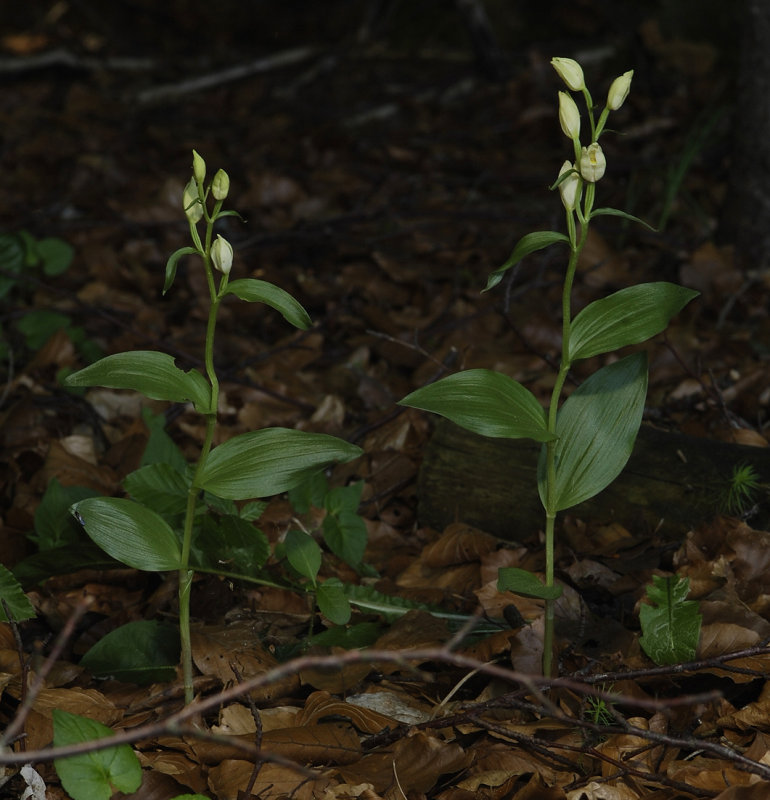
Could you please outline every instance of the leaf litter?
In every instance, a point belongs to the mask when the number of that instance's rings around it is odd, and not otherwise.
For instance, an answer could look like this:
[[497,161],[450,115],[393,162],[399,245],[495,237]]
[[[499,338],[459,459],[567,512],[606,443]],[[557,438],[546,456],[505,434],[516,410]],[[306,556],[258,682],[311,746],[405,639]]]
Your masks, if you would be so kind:
[[[9,120],[3,173],[16,206],[2,208],[5,224],[65,238],[75,249],[76,265],[66,276],[26,285],[15,314],[38,307],[72,315],[101,350],[168,349],[185,370],[200,365],[202,312],[196,270],[183,270],[180,295],[158,305],[164,260],[182,241],[177,204],[190,145],[206,152],[247,187],[236,201],[249,223],[226,230],[236,246],[235,270],[295,290],[317,324],[311,332],[287,335],[276,316],[225,303],[216,354],[224,376],[220,412],[226,437],[271,424],[340,435],[364,446],[366,458],[334,470],[333,485],[365,480],[361,507],[370,541],[364,559],[380,577],[362,577],[325,552],[322,574],[462,618],[480,612],[479,631],[455,642],[453,654],[475,660],[475,670],[453,663],[445,646],[457,632],[458,619],[405,608],[386,618],[362,605],[354,618],[371,648],[400,656],[372,664],[350,659],[339,644],[309,643],[305,655],[338,658],[336,666],[288,662],[308,636],[325,632],[305,594],[200,575],[194,646],[198,697],[210,698],[273,671],[267,683],[210,707],[196,727],[165,731],[162,723],[182,706],[179,682],[142,686],[92,678],[78,663],[92,643],[126,622],[174,619],[170,578],[74,564],[27,592],[38,617],[20,625],[24,667],[10,626],[0,626],[0,709],[9,723],[51,643],[86,595],[93,599],[35,697],[25,727],[27,751],[49,746],[53,708],[88,716],[120,733],[161,724],[135,744],[143,768],[144,786],[131,797],[167,799],[191,791],[222,800],[248,795],[263,798],[534,798],[580,800],[695,797],[754,800],[768,791],[770,593],[766,576],[770,533],[752,528],[752,519],[717,518],[672,542],[647,531],[565,517],[557,555],[563,594],[557,605],[561,679],[548,688],[507,681],[499,670],[538,674],[543,602],[496,590],[498,567],[543,568],[538,530],[520,531],[516,542],[503,542],[459,519],[440,532],[421,525],[417,513],[421,456],[432,422],[392,402],[427,382],[456,369],[493,368],[526,380],[542,398],[550,391],[542,357],[558,347],[558,322],[547,313],[558,295],[558,260],[534,258],[497,297],[477,293],[520,230],[547,226],[552,209],[520,199],[550,181],[556,131],[550,123],[553,86],[540,87],[537,66],[498,86],[468,75],[468,66],[440,56],[391,59],[367,50],[339,61],[323,81],[299,67],[191,96],[160,124],[155,110],[117,103],[114,76],[33,74],[2,101]],[[662,280],[672,268],[705,298],[652,347],[650,405],[658,422],[703,436],[767,446],[758,425],[767,404],[768,367],[759,344],[767,334],[767,284],[743,294],[731,253],[703,240],[702,222],[681,209],[662,236],[592,232],[575,292],[585,304],[640,272]],[[36,507],[52,479],[110,496],[141,462],[149,431],[143,412],[162,416],[181,451],[193,455],[203,435],[198,419],[180,408],[105,389],[65,395],[56,381],[57,371],[82,365],[70,335],[60,329],[33,355],[12,337],[18,360],[5,374],[0,432],[2,508],[1,563],[12,566],[31,553]],[[638,611],[653,577],[686,576],[704,619],[697,654],[688,667],[653,667],[640,646]],[[273,498],[259,521],[273,553],[296,518],[285,498]],[[659,111],[667,120],[691,119],[700,86],[690,83],[692,94],[670,91]],[[676,43],[652,37],[651,56],[677,64]],[[50,764],[37,765],[51,797],[66,797]],[[363,113],[396,100],[397,112],[380,122],[361,122]],[[693,169],[694,184],[716,173],[705,163]],[[58,97],[58,136],[45,110]],[[663,147],[656,134],[644,147]],[[340,94],[329,101],[329,80]]]

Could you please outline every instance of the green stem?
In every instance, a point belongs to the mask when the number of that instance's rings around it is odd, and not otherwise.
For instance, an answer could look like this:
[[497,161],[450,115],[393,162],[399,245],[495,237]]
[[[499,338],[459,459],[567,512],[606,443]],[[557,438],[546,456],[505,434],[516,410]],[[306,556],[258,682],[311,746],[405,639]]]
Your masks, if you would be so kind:
[[213,222],[207,219],[204,261],[211,301],[207,322],[204,358],[206,373],[211,385],[211,399],[206,416],[206,427],[204,440],[191,484],[188,493],[184,523],[182,549],[179,573],[179,615],[180,637],[185,703],[190,704],[193,699],[191,638],[190,633],[190,597],[194,571],[189,568],[189,564],[196,504],[200,490],[200,479],[213,443],[217,420],[219,385],[214,366],[213,356],[216,321],[220,301],[214,286],[213,271],[210,259],[210,250],[213,227]]
[[[560,397],[571,365],[569,349],[571,330],[571,294],[578,261],[587,238],[590,216],[595,194],[595,184],[586,183],[583,209],[576,209],[581,231],[577,236],[573,212],[567,212],[567,224],[571,250],[562,292],[562,351],[559,369],[550,399],[547,422],[549,433],[555,434],[557,429],[557,417]],[[556,439],[546,443],[546,474],[545,509],[546,513],[545,550],[546,565],[545,584],[549,588],[554,586],[554,534],[557,511],[556,484]],[[545,602],[545,619],[543,643],[543,675],[550,678],[553,666],[554,601],[548,598]]]

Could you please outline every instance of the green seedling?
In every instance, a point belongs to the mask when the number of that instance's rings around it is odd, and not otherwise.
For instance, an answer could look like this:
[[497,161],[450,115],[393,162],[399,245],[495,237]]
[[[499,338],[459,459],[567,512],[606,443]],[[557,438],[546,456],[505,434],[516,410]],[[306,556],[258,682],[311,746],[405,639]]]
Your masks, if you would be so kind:
[[727,485],[722,494],[720,509],[726,515],[742,517],[750,507],[754,505],[758,490],[763,487],[759,475],[751,464],[741,464],[734,466]]
[[595,208],[596,184],[605,174],[606,160],[599,141],[610,113],[620,108],[629,93],[633,72],[628,71],[613,81],[598,120],[580,65],[572,59],[554,58],[551,63],[570,91],[583,95],[590,129],[588,146],[581,146],[581,113],[570,92],[559,92],[559,119],[562,130],[572,143],[574,160],[565,160],[551,189],[558,188],[566,215],[566,234],[553,231],[530,232],[517,243],[509,259],[489,276],[485,292],[500,283],[506,271],[530,254],[554,244],[567,246],[569,252],[562,291],[562,337],[561,362],[546,410],[526,387],[505,374],[483,369],[469,369],[422,388],[402,399],[401,404],[437,413],[476,433],[490,437],[531,438],[542,444],[538,468],[538,492],[545,511],[545,582],[520,570],[500,569],[498,588],[545,599],[543,674],[551,675],[553,659],[554,602],[560,591],[554,580],[554,526],[557,513],[595,496],[618,476],[630,456],[642,418],[648,375],[646,353],[638,352],[607,364],[592,375],[560,405],[563,389],[570,368],[577,361],[641,343],[664,330],[671,318],[699,293],[664,281],[628,287],[589,304],[573,318],[572,288],[578,261],[593,219],[607,214],[642,223],[638,218],[613,208]]
[[[72,262],[74,253],[72,246],[63,240],[55,237],[37,239],[23,229],[18,233],[0,234],[0,304],[6,304],[12,309],[24,306],[29,294],[25,289],[30,277],[48,279],[55,278],[67,271]],[[57,330],[64,329],[83,358],[88,361],[93,361],[101,355],[98,346],[89,340],[81,327],[73,325],[71,317],[56,311],[45,309],[31,309],[18,316],[10,325],[23,339],[27,349],[34,351],[39,350]],[[0,338],[0,359],[10,358],[10,344]]]
[[653,583],[647,587],[647,599],[650,603],[642,603],[640,607],[640,622],[642,630],[640,645],[653,662],[659,665],[670,665],[692,660],[696,655],[702,618],[698,611],[698,602],[686,600],[689,589],[689,578],[653,576]]
[[[279,428],[242,433],[213,448],[220,388],[214,364],[214,337],[220,304],[231,296],[249,302],[266,304],[279,312],[294,327],[305,330],[312,324],[306,310],[289,293],[266,281],[249,278],[230,281],[234,252],[228,240],[214,233],[214,225],[224,217],[238,216],[235,211],[222,209],[230,187],[229,177],[221,168],[207,184],[205,160],[193,150],[193,176],[185,188],[182,200],[192,244],[173,252],[166,265],[164,293],[172,287],[181,258],[196,255],[202,264],[207,287],[208,316],[204,350],[205,371],[179,369],[172,356],[156,351],[134,351],[110,355],[67,377],[64,384],[71,387],[99,386],[138,391],[151,399],[191,405],[205,420],[205,435],[197,462],[189,466],[178,463],[150,463],[128,478],[126,488],[133,499],[92,497],[76,501],[70,510],[91,539],[111,557],[129,566],[145,571],[176,571],[179,583],[179,628],[185,699],[189,704],[193,698],[190,628],[190,597],[195,569],[228,573],[225,562],[231,554],[217,552],[220,543],[238,541],[237,549],[254,551],[254,566],[268,554],[249,512],[237,506],[235,501],[251,501],[285,492],[335,462],[348,461],[359,456],[361,449],[332,436]],[[206,564],[197,564],[193,557],[194,545],[204,553]]]

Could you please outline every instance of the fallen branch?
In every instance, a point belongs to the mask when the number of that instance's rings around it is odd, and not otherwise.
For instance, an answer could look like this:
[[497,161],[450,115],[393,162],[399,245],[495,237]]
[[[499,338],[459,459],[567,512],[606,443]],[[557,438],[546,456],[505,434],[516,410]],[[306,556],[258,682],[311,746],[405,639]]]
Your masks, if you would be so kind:
[[217,71],[179,82],[163,84],[138,93],[137,100],[141,103],[151,103],[178,97],[218,86],[253,75],[292,65],[306,60],[320,52],[315,47],[300,47],[284,51],[244,64]]

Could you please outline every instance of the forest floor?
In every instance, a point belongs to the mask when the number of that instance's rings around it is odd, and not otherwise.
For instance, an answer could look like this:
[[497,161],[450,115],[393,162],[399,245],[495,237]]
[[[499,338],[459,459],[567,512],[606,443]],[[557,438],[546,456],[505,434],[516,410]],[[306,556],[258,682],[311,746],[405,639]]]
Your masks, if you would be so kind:
[[[214,357],[222,384],[218,443],[244,431],[275,426],[334,434],[362,446],[365,456],[330,472],[332,486],[364,482],[359,510],[369,535],[363,576],[326,551],[321,573],[458,616],[480,614],[485,634],[457,639],[453,620],[421,610],[388,617],[356,610],[349,627],[396,660],[361,661],[360,653],[307,637],[334,628],[314,611],[311,597],[288,586],[276,550],[291,527],[319,530],[323,511],[299,515],[285,496],[272,498],[257,523],[272,547],[264,572],[278,587],[199,576],[193,589],[195,687],[207,710],[195,721],[166,724],[182,706],[181,679],[144,686],[93,677],[78,661],[93,644],[124,623],[177,618],[175,575],[77,567],[79,550],[25,586],[37,617],[0,630],[0,714],[6,726],[18,711],[22,690],[69,621],[73,627],[32,706],[17,751],[50,747],[52,707],[87,716],[122,732],[148,729],[134,744],[145,772],[142,788],[127,797],[168,800],[186,792],[223,800],[246,797],[633,800],[640,798],[764,799],[770,791],[770,591],[767,576],[770,534],[752,526],[751,506],[767,495],[763,473],[752,498],[671,541],[655,532],[564,515],[557,532],[559,678],[546,687],[525,677],[540,672],[543,602],[497,591],[497,569],[508,565],[543,570],[542,531],[517,529],[511,542],[468,526],[458,497],[456,522],[438,531],[419,518],[418,474],[436,420],[395,402],[444,373],[474,367],[494,368],[523,381],[546,404],[560,347],[560,291],[565,255],[557,247],[532,255],[493,292],[479,292],[523,233],[563,229],[563,210],[551,185],[570,149],[559,127],[552,56],[581,54],[596,98],[617,74],[635,68],[631,96],[611,122],[624,136],[605,135],[608,173],[598,187],[600,205],[621,208],[652,222],[657,233],[607,216],[593,228],[573,290],[576,309],[629,284],[669,279],[702,293],[651,343],[647,419],[693,436],[764,447],[770,391],[769,277],[742,272],[716,235],[729,152],[723,53],[704,43],[668,38],[654,18],[641,15],[625,40],[601,24],[581,28],[558,2],[558,36],[511,48],[501,81],[479,74],[448,10],[447,33],[398,24],[357,43],[358,20],[332,2],[328,14],[265,6],[263,24],[237,3],[226,20],[203,8],[185,16],[183,5],[142,2],[88,15],[89,4],[48,4],[45,20],[11,19],[2,46],[0,234],[61,238],[72,246],[75,260],[61,275],[0,265],[5,363],[0,368],[0,562],[11,569],[36,553],[45,522],[36,511],[51,482],[120,497],[123,478],[140,466],[156,415],[188,460],[196,459],[204,425],[193,409],[99,388],[75,394],[60,379],[98,355],[136,349],[168,351],[184,369],[202,366],[208,291],[198,263],[183,260],[172,291],[161,295],[167,256],[189,242],[180,202],[194,149],[231,177],[229,205],[243,215],[220,223],[236,254],[232,275],[270,280],[298,297],[315,324],[298,333],[266,307],[229,301],[221,310]],[[655,667],[639,645],[639,606],[653,575],[687,577],[703,618],[699,650],[687,666]],[[67,798],[52,764],[38,761],[50,798]],[[0,797],[18,797],[25,785],[11,767]],[[254,66],[254,61],[289,52],[289,63]],[[217,73],[234,65],[251,67],[236,81]],[[216,75],[210,86],[187,86],[199,75]],[[577,366],[578,382],[603,361]],[[257,742],[262,761],[243,754]],[[59,51],[53,65],[33,60]],[[85,534],[69,519],[67,536]]]

